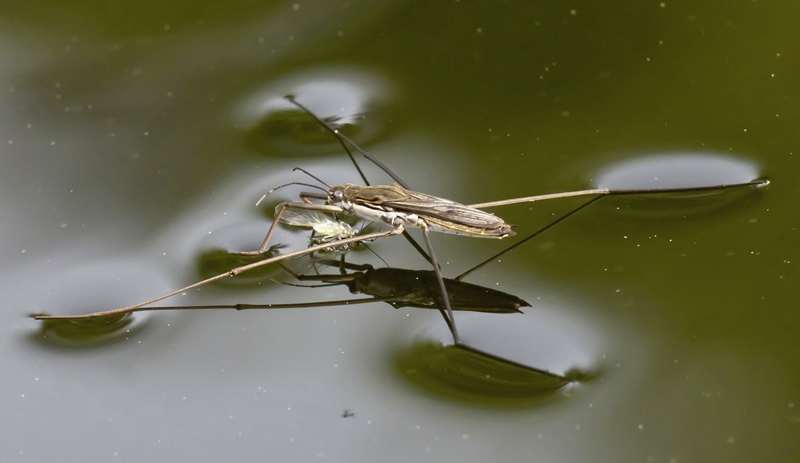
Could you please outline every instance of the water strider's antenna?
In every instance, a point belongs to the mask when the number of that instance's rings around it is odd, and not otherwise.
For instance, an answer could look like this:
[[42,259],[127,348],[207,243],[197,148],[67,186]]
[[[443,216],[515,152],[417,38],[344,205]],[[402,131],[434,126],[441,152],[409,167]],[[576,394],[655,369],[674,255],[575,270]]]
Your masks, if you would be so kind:
[[332,189],[332,187],[318,177],[312,174],[308,171],[303,168],[299,167],[295,167],[292,171],[298,171],[298,170],[304,173],[312,178],[316,180],[320,183],[324,185],[328,188],[328,190]]
[[271,189],[266,193],[256,202],[256,206],[260,205],[260,204],[267,196],[271,194],[275,191],[282,188],[295,185],[307,186],[307,187],[319,189],[327,194],[329,191],[317,185],[301,182],[290,182],[276,187]]

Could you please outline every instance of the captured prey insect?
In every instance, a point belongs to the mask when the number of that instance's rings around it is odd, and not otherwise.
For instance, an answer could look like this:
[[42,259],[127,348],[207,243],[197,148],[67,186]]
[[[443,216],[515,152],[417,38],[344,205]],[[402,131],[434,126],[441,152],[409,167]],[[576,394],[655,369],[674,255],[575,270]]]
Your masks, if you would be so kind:
[[[348,250],[351,246],[336,246],[336,241],[356,236],[359,233],[349,224],[340,220],[336,220],[325,214],[317,211],[309,211],[301,212],[295,209],[287,209],[280,216],[280,222],[288,225],[307,228],[311,228],[317,235],[312,236],[310,240],[312,244],[320,244],[327,243],[332,245],[327,251],[338,250],[343,251]],[[276,206],[276,212],[284,207],[283,203]]]

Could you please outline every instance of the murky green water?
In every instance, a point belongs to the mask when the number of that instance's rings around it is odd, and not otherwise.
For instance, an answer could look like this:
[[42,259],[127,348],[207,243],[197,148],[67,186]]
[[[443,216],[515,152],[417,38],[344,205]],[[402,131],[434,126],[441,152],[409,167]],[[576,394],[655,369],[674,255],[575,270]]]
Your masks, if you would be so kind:
[[[3,211],[0,280],[3,304],[2,460],[161,461],[643,461],[795,461],[800,453],[800,403],[797,226],[798,72],[797,7],[760,2],[610,3],[332,2],[73,4],[1,5],[0,203]],[[193,282],[212,267],[199,261],[213,249],[248,250],[260,244],[274,204],[298,192],[287,188],[266,206],[254,207],[260,195],[279,184],[309,179],[291,168],[301,166],[332,184],[359,180],[337,143],[302,118],[276,118],[288,93],[320,113],[351,124],[350,134],[416,189],[468,203],[606,185],[645,187],[742,181],[764,176],[773,182],[764,189],[687,196],[606,198],[470,276],[469,281],[518,296],[531,304],[522,314],[456,313],[459,329],[468,343],[514,362],[557,372],[581,372],[583,380],[554,391],[527,373],[439,346],[451,338],[437,311],[375,304],[284,310],[142,312],[116,326],[52,328],[27,318],[30,313],[83,313],[133,304]],[[270,282],[282,272],[271,270],[231,283],[211,285],[171,299],[176,305],[330,301],[355,297],[344,287],[298,288]],[[433,240],[446,277],[454,277],[512,242],[437,236]],[[494,209],[523,237],[584,201],[575,198]],[[426,263],[399,237],[372,246],[393,268],[426,269]],[[306,236],[283,229],[275,239],[297,248]],[[372,254],[360,250],[351,260],[381,264]],[[373,167],[364,166],[376,183],[389,181]]]

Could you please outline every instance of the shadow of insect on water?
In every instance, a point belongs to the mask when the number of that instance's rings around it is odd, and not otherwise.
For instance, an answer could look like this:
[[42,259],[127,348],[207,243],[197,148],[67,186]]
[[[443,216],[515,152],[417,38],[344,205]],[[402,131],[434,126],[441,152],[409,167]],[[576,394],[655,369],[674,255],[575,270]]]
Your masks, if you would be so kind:
[[[377,269],[368,264],[352,264],[342,260],[320,259],[313,263],[339,269],[342,273],[332,274],[300,275],[296,273],[285,264],[278,264],[298,281],[318,281],[327,283],[344,285],[354,294],[365,294],[371,296],[377,301],[386,302],[396,308],[408,307],[438,309],[444,305],[442,294],[438,286],[438,281],[434,272],[426,270],[413,270],[383,267]],[[444,281],[452,310],[497,313],[521,313],[520,307],[530,307],[529,303],[517,296],[490,288],[445,277]],[[354,270],[348,274],[344,270]]]
[[[414,344],[395,356],[395,367],[399,374],[425,392],[475,404],[507,406],[533,405],[554,398],[563,387],[573,381],[587,381],[596,375],[574,369],[561,375],[510,360],[473,347],[465,343],[446,345],[430,342]],[[441,308],[444,304],[434,271],[400,269],[387,267],[377,268],[367,264],[353,264],[340,260],[306,258],[302,258],[278,264],[297,280],[323,282],[324,286],[345,285],[351,293],[373,296],[369,299],[354,299],[334,302],[338,304],[360,303],[364,301],[382,301],[396,308],[408,307],[430,309]],[[504,314],[520,314],[520,307],[530,307],[529,303],[518,296],[486,287],[445,277],[444,281],[452,310]],[[324,274],[302,275],[291,269],[292,265],[299,267],[326,267],[339,270],[338,274]]]

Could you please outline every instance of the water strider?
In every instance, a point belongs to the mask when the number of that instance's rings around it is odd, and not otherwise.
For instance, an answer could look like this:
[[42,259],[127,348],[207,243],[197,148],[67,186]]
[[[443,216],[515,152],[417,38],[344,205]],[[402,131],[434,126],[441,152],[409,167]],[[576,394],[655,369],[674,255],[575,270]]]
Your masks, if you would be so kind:
[[[501,239],[515,234],[503,219],[479,209],[485,208],[551,199],[591,195],[596,196],[586,203],[550,225],[547,229],[581,209],[605,196],[650,193],[668,193],[724,189],[734,187],[766,185],[769,181],[757,180],[741,183],[685,188],[673,188],[653,190],[634,190],[601,188],[526,197],[469,205],[411,190],[406,183],[381,162],[292,97],[287,95],[286,99],[309,115],[335,136],[356,166],[367,186],[348,183],[332,187],[308,172],[303,171],[326,187],[297,183],[319,189],[323,193],[303,192],[299,194],[301,201],[284,202],[276,211],[275,220],[268,231],[259,250],[248,254],[262,253],[266,251],[276,223],[287,210],[300,209],[358,216],[363,219],[385,224],[390,227],[393,235],[402,233],[415,244],[405,231],[406,227],[421,228],[428,254],[415,246],[431,263],[439,285],[444,305],[440,310],[452,334],[455,343],[460,344],[460,340],[447,293],[447,289],[433,250],[429,235],[430,231],[473,237]],[[353,148],[382,169],[397,182],[389,185],[370,185],[358,166],[349,148]],[[479,268],[503,253],[510,251],[512,247],[479,264]],[[544,230],[540,230],[522,240],[518,245],[536,236]],[[457,279],[462,278],[477,268],[460,275]],[[322,200],[323,204],[313,203],[311,199]]]
[[[502,238],[515,235],[510,226],[501,219],[493,215],[453,201],[409,190],[398,184],[385,185],[363,186],[346,183],[345,184],[328,188],[323,194],[312,192],[301,192],[300,197],[303,201],[282,203],[276,210],[275,219],[260,247],[255,253],[262,253],[266,251],[276,223],[283,220],[283,214],[294,209],[329,212],[357,216],[363,219],[388,225],[392,234],[400,234],[408,227],[418,228],[422,230],[429,257],[441,291],[444,307],[439,308],[453,336],[455,344],[460,342],[445,284],[439,268],[429,236],[430,231],[485,238]],[[324,200],[324,204],[312,203],[311,199]]]
[[[358,169],[366,185],[362,186],[349,183],[331,187],[318,179],[326,188],[308,184],[322,192],[304,192],[299,195],[301,201],[290,201],[281,204],[259,250],[248,254],[260,254],[266,251],[275,226],[288,212],[289,221],[295,221],[298,217],[312,212],[351,215],[388,225],[388,230],[361,235],[351,236],[342,228],[310,247],[242,266],[144,302],[114,310],[76,316],[35,316],[39,320],[92,318],[130,312],[169,297],[223,278],[232,277],[254,268],[328,249],[335,240],[336,246],[347,246],[360,242],[406,233],[407,226],[422,229],[427,252],[416,246],[430,261],[440,296],[435,304],[442,314],[452,334],[456,345],[462,345],[453,317],[452,299],[448,294],[449,284],[441,274],[429,236],[430,231],[468,236],[501,239],[515,234],[507,223],[497,216],[479,209],[549,199],[591,195],[593,198],[554,222],[528,236],[502,252],[507,252],[555,225],[583,208],[605,196],[616,195],[674,193],[768,185],[768,180],[755,180],[739,183],[684,188],[627,190],[623,189],[594,189],[534,196],[468,205],[414,191],[382,163],[326,122],[291,97],[286,97],[289,101],[314,118],[336,137]],[[369,185],[350,151],[350,146],[381,168],[397,182],[389,185]],[[459,281],[474,268],[454,279]],[[477,268],[492,260],[495,256],[480,264]],[[311,200],[323,201],[318,204]]]

